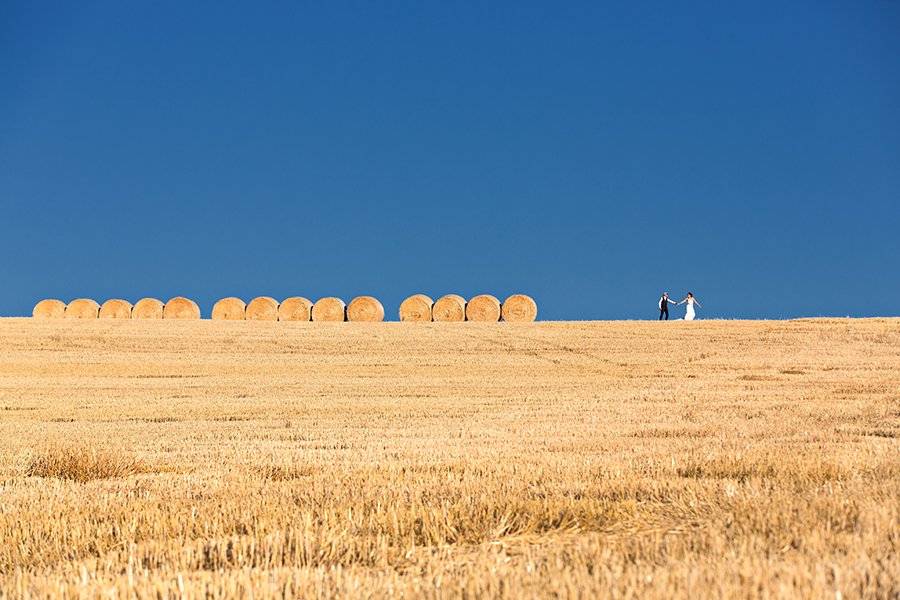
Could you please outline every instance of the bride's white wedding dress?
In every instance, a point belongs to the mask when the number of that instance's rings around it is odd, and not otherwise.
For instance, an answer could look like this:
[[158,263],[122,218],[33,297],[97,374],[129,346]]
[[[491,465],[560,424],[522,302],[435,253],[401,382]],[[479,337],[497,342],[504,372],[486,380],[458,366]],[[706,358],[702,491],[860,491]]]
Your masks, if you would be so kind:
[[690,298],[686,300],[686,311],[684,319],[690,321],[695,319],[694,299]]

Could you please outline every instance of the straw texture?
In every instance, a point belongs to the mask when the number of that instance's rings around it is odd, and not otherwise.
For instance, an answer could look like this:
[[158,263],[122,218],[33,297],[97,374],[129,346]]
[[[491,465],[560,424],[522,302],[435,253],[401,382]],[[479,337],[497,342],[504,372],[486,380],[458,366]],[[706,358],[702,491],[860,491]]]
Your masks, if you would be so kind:
[[97,302],[91,299],[82,298],[73,300],[66,306],[64,317],[75,319],[94,319],[98,318],[100,306]]
[[334,297],[326,297],[318,300],[313,306],[311,313],[313,321],[320,322],[337,322],[344,321],[346,313],[345,304],[341,299]]
[[99,318],[104,319],[131,319],[133,307],[131,303],[122,299],[109,299],[102,304],[99,310]]
[[32,314],[33,318],[63,318],[67,304],[57,299],[45,299],[40,301],[34,306]]
[[275,321],[278,319],[278,302],[273,298],[264,296],[260,296],[252,299],[246,306],[245,317],[248,320]]
[[503,302],[501,311],[502,319],[508,322],[532,322],[536,320],[537,314],[537,304],[531,297],[523,294],[515,294],[510,296]]
[[432,309],[434,302],[429,296],[422,294],[414,294],[403,301],[399,308],[399,317],[401,322],[432,322]]
[[384,308],[380,301],[371,296],[358,296],[351,301],[347,308],[347,320],[357,322],[379,322],[384,320]]
[[468,321],[485,322],[496,322],[500,320],[501,312],[501,305],[499,300],[494,296],[487,294],[482,294],[471,298],[466,306],[466,318]]
[[245,315],[246,306],[242,299],[234,297],[227,297],[216,302],[212,309],[211,318],[214,320],[245,320]]
[[307,322],[311,320],[311,311],[313,303],[305,297],[291,297],[283,300],[278,307],[278,321],[302,321]]
[[180,319],[195,320],[201,318],[201,312],[199,306],[192,300],[181,296],[172,298],[164,305],[163,318],[168,319]]
[[144,298],[136,302],[132,310],[132,319],[163,319],[164,305],[160,300],[155,298]]
[[464,298],[456,294],[448,294],[438,299],[434,304],[432,310],[433,320],[440,322],[460,322],[465,320],[466,316],[466,302]]

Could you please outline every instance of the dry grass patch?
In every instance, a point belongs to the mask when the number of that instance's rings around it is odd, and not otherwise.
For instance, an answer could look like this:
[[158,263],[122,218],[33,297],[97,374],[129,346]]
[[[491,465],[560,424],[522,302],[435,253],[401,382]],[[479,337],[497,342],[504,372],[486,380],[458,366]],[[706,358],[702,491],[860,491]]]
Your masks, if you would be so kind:
[[56,446],[47,449],[29,458],[24,470],[25,475],[31,477],[50,477],[80,482],[86,482],[94,480],[122,477],[149,472],[147,465],[141,460],[126,453],[109,451],[85,446]]
[[717,455],[706,459],[689,459],[675,470],[679,476],[690,478],[733,479],[743,483],[752,479],[773,479],[788,482],[804,482],[804,484],[818,484],[830,481],[846,480],[855,474],[839,465],[824,461],[815,457],[799,460],[786,461],[781,456],[759,456]]
[[309,465],[286,465],[270,464],[252,467],[251,471],[264,479],[275,481],[291,481],[306,478],[314,474],[318,470]]

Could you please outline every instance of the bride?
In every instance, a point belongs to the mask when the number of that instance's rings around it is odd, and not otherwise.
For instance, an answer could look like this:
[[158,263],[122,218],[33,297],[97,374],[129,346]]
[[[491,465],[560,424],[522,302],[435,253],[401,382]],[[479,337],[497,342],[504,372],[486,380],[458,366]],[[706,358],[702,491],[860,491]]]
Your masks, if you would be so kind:
[[693,296],[692,292],[688,292],[686,297],[677,304],[686,304],[686,311],[684,319],[689,321],[695,319],[695,311],[694,307],[695,303],[698,307],[702,308],[702,306]]

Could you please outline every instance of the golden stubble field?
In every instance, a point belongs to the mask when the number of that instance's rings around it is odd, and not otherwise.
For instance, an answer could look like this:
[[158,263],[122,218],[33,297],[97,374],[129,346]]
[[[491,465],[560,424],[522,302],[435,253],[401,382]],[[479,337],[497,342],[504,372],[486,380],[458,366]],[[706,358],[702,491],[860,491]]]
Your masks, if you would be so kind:
[[547,597],[683,598],[716,597],[897,598],[900,593],[900,319],[496,324],[355,324],[1,319],[0,332],[0,596],[141,597]]

